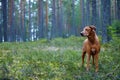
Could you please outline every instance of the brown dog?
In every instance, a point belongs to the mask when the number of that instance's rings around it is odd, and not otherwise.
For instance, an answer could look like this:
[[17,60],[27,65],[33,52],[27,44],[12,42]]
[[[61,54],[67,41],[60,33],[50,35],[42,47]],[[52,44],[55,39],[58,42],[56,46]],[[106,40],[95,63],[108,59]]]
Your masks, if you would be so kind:
[[95,26],[91,25],[92,26],[86,26],[81,33],[81,36],[84,36],[88,38],[85,40],[83,44],[82,55],[82,66],[84,63],[84,59],[86,52],[87,54],[87,68],[86,68],[88,72],[89,70],[89,69],[90,65],[89,67],[90,62],[90,58],[92,55],[93,61],[93,65],[94,63],[94,58],[95,60],[95,65],[96,69],[95,70],[97,73],[98,69],[98,54],[100,51],[100,45],[99,40],[95,32],[96,30]]

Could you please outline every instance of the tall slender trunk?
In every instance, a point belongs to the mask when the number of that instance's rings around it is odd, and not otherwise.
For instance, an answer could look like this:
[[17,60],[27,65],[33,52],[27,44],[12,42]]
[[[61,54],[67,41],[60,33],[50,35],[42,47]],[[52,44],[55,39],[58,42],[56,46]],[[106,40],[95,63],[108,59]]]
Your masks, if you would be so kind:
[[[102,42],[104,43],[109,41],[109,37],[107,33],[107,28],[111,23],[111,18],[109,17],[111,17],[110,4],[110,0],[101,0],[102,10],[102,14],[101,12],[102,16],[101,14],[102,18]],[[106,4],[107,4],[107,5],[106,6]]]
[[56,37],[56,33],[57,35],[56,30],[57,25],[56,20],[56,0],[52,0],[52,23],[51,34],[51,38],[52,38]]
[[117,8],[116,6],[118,5],[116,5],[117,3],[116,4],[117,0],[112,0],[111,3],[112,3],[111,12],[111,18],[112,22],[116,20],[117,18],[116,14]]
[[90,0],[87,0],[86,3],[86,25],[90,25]]
[[92,0],[92,25],[96,26],[97,28],[97,34],[99,29],[100,29],[98,24],[99,22],[99,17],[97,13],[97,0]]
[[4,34],[4,42],[7,42],[8,41],[7,34],[7,0],[2,0],[2,5],[3,17],[3,28],[4,32],[3,30]]
[[117,0],[117,19],[120,20],[120,0]]
[[97,26],[97,13],[96,4],[96,0],[92,0],[92,25]]
[[60,37],[59,34],[60,23],[59,19],[60,21],[60,14],[59,16],[60,10],[60,6],[59,1],[56,2],[57,6],[57,16],[56,14],[57,18],[56,16],[57,25],[56,30],[57,34],[56,32],[57,37]]
[[51,34],[49,33],[48,35],[48,0],[46,0],[46,23],[45,32],[45,36],[46,36],[49,41],[50,39]]
[[0,23],[0,42],[2,42],[2,27]]
[[63,11],[63,7],[62,0],[60,0],[59,3],[59,16],[58,14],[59,18],[59,26],[58,31],[59,33],[58,32],[59,37],[62,37],[63,35],[63,14],[64,16]]
[[97,11],[97,34],[100,35],[101,35],[101,29],[102,31],[101,27],[102,29],[101,24],[101,12],[100,14],[101,10],[100,3],[101,5],[100,0],[96,0],[96,4],[97,8],[96,7]]
[[26,36],[25,32],[26,34],[25,29],[25,0],[21,0],[20,5],[21,12],[20,15],[20,21],[21,33],[21,37],[22,41],[26,41]]
[[75,21],[75,0],[72,0],[72,18],[71,16],[72,20],[71,18],[72,23],[71,30],[70,28],[71,34],[71,35],[75,35],[75,28],[76,30]]
[[32,40],[32,36],[31,29],[31,0],[29,0],[29,40]]
[[57,26],[56,28],[57,32],[56,30],[57,37],[62,37],[63,35],[63,15],[62,4],[62,0],[58,0],[60,1],[56,2],[57,4],[57,16],[56,21],[57,19]]
[[80,0],[80,3],[81,7],[80,5],[81,11],[81,27],[80,25],[81,30],[84,28],[85,24],[85,11],[84,0]]
[[2,42],[2,27],[0,23],[0,42]]
[[[3,34],[2,34],[2,28],[4,28],[2,27],[2,23],[0,23],[0,42],[2,42],[2,37],[3,37]],[[2,14],[0,14],[0,20],[2,20]],[[1,11],[0,12],[1,13]],[[0,9],[1,10],[1,9]]]
[[14,22],[14,14],[13,16],[14,12],[14,1],[12,0],[10,0],[8,1],[9,5],[8,4],[9,7],[8,12],[9,10],[8,17],[8,40],[11,42],[16,41],[15,27]]
[[39,33],[38,31],[39,38],[44,38],[44,17],[43,8],[44,4],[43,6],[43,0],[38,0],[38,18],[39,16],[38,21],[39,25],[38,23],[38,27]]

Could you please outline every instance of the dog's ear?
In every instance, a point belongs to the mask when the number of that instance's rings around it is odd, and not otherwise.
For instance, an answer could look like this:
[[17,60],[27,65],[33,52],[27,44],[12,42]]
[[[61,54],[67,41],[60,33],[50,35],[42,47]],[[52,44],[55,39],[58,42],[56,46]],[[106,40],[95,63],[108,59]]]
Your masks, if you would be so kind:
[[97,31],[96,30],[96,27],[93,25],[88,26],[93,30]]

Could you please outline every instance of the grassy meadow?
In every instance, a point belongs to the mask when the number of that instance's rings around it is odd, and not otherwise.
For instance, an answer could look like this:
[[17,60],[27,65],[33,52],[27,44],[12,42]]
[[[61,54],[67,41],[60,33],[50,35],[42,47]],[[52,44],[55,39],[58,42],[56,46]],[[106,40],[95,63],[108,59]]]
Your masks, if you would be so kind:
[[0,80],[120,80],[120,39],[115,39],[106,44],[102,44],[101,49],[101,51],[99,55],[99,72],[97,73],[95,73],[95,67],[91,64],[89,73],[88,71],[87,73],[85,66],[86,66],[86,61],[83,68],[81,65],[81,61],[82,61],[81,57],[82,53],[81,51],[83,40],[86,38],[77,37],[71,36],[73,37],[65,38],[66,39],[60,38],[56,38],[48,42],[46,39],[42,39],[38,41],[32,42],[11,42],[13,43],[8,42],[4,43],[0,43]]

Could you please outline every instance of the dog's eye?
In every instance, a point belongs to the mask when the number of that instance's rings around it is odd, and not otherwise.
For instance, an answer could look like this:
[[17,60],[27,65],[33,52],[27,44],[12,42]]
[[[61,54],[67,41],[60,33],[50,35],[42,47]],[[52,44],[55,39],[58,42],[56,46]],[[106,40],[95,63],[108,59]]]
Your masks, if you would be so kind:
[[87,31],[88,31],[88,29],[84,29]]

